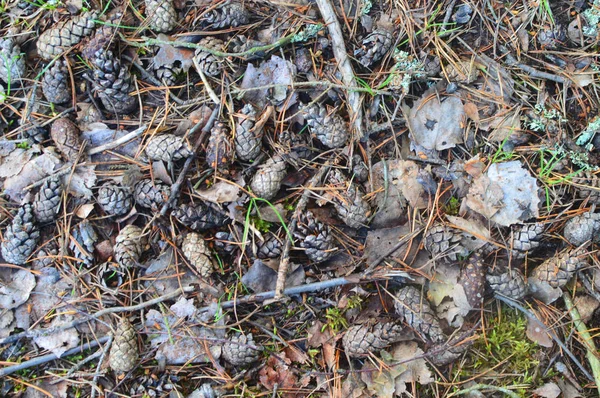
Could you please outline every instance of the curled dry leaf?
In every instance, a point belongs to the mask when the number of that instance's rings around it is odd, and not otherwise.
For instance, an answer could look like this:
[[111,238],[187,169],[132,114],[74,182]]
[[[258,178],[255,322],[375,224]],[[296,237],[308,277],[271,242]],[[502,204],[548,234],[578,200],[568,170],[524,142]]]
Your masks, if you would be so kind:
[[[159,49],[153,59],[153,67],[158,68],[164,66],[171,66],[177,63],[180,63],[182,69],[186,73],[193,65],[194,50],[185,48],[175,47],[169,44],[160,44]],[[168,35],[159,34],[157,39],[164,41],[171,41]]]
[[296,74],[296,68],[294,64],[277,56],[273,55],[269,61],[265,61],[257,68],[251,63],[249,63],[245,72],[241,85],[241,89],[248,89],[272,85],[279,85],[275,88],[246,91],[243,97],[245,100],[252,103],[259,109],[264,108],[267,104],[267,99],[271,99],[274,104],[279,105],[285,101],[285,110],[296,103],[296,92],[292,93],[290,98],[286,101],[288,94],[288,90],[285,86],[292,85]]
[[36,279],[32,273],[26,270],[16,270],[9,268],[4,268],[0,274],[0,308],[7,309],[13,309],[18,307],[29,299],[31,292],[36,285]]

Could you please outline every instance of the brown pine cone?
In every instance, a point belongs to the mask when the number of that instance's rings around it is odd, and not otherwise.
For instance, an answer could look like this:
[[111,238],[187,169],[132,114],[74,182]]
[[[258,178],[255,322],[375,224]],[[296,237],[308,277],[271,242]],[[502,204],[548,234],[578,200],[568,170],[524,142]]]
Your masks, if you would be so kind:
[[334,253],[334,245],[333,238],[330,227],[326,224],[322,223],[317,220],[312,212],[306,211],[301,214],[300,219],[294,232],[294,237],[299,240],[299,246],[304,249],[308,258],[315,263],[323,262],[329,258]]
[[58,150],[64,157],[68,161],[72,162],[76,160],[79,154],[82,143],[81,142],[79,129],[72,121],[66,118],[59,118],[53,122],[50,133],[51,137],[55,144]]
[[467,265],[462,270],[459,282],[463,287],[468,301],[471,306],[476,309],[481,307],[484,296],[486,275],[487,267],[480,253],[476,252],[469,257]]
[[94,255],[95,245],[98,241],[98,236],[94,227],[86,220],[82,220],[77,226],[73,228],[72,235],[72,239],[70,240],[69,247],[74,257],[81,261],[85,266],[90,267],[94,265]]
[[543,223],[532,223],[534,224],[529,224],[518,226],[513,230],[512,249],[512,256],[515,258],[525,258],[528,252],[534,250],[539,247],[541,238],[545,228]]
[[385,29],[376,29],[366,37],[363,39],[361,47],[355,51],[354,55],[364,67],[369,67],[383,58],[390,50],[393,44],[392,32]]
[[219,121],[215,123],[211,131],[207,148],[206,149],[206,164],[210,167],[216,170],[225,171],[228,169],[233,159],[233,144],[230,130],[227,124]]
[[169,198],[171,189],[168,185],[159,180],[143,179],[135,183],[133,196],[136,203],[140,206],[151,209],[154,211],[160,210]]
[[365,201],[363,192],[357,185],[347,180],[345,176],[338,170],[334,168],[329,176],[329,180],[335,189],[333,191],[333,203],[339,217],[345,224],[352,228],[361,228],[368,224],[371,211],[370,205]]
[[204,24],[214,30],[232,27],[237,27],[248,23],[249,19],[249,15],[248,12],[241,3],[233,1],[231,2],[226,2],[223,6],[213,9],[205,14],[203,20]]
[[250,186],[252,190],[257,196],[267,200],[270,200],[276,196],[281,186],[282,181],[286,175],[286,166],[285,162],[281,156],[276,155],[264,162],[259,168],[253,177]]
[[124,18],[123,11],[123,6],[112,9],[106,16],[106,21],[97,28],[87,41],[84,41],[81,52],[83,56],[86,60],[92,60],[94,57],[97,51],[110,47],[112,42],[115,38],[117,31],[120,26],[129,24]]
[[391,322],[378,322],[358,325],[350,327],[343,336],[342,343],[346,354],[352,357],[360,357],[369,355],[371,353],[377,353],[379,350],[384,349],[392,344],[401,340],[403,331],[402,327]]
[[132,77],[127,68],[123,67],[119,59],[115,57],[112,52],[103,49],[96,52],[92,60],[95,67],[93,74],[93,81],[94,91],[98,93],[105,109],[109,112],[115,114],[125,114],[130,113],[137,109],[138,105],[138,97],[130,95],[135,89]]
[[6,262],[17,265],[24,265],[29,257],[35,250],[40,237],[40,233],[36,223],[32,204],[24,204],[19,208],[17,213],[13,219],[11,225],[7,226],[4,235],[1,245],[1,252],[3,257]]
[[439,259],[445,262],[453,262],[458,261],[458,256],[466,257],[470,251],[461,244],[463,237],[461,232],[452,228],[439,224],[431,227],[424,235],[424,247],[435,259]]
[[181,250],[185,256],[196,269],[202,277],[207,278],[213,273],[213,266],[210,257],[210,252],[205,243],[203,238],[200,234],[193,232],[189,232],[185,237],[182,243]]
[[175,209],[172,214],[180,223],[194,230],[199,231],[220,227],[226,224],[228,218],[222,211],[211,204],[206,204],[202,202],[197,202],[193,205],[184,204]]
[[111,183],[107,183],[99,188],[97,196],[97,202],[108,215],[115,216],[125,215],[130,211],[133,206],[133,197],[131,188],[127,186],[122,186]]
[[[222,62],[220,58],[201,48],[197,48],[195,52],[194,61],[197,66],[205,75],[214,77],[219,75],[222,68]],[[198,43],[198,45],[216,51],[222,51],[224,46],[224,42],[218,38],[210,37],[202,38]]]
[[436,366],[441,367],[457,361],[473,344],[472,340],[463,340],[463,341],[451,342],[443,343],[432,346],[428,351],[428,357],[429,361]]
[[24,77],[25,73],[25,59],[21,52],[20,46],[15,41],[13,37],[6,37],[4,38],[0,38],[0,80],[2,80],[8,84],[13,83]]
[[139,352],[137,342],[137,333],[131,324],[127,319],[123,318],[118,325],[114,335],[113,343],[112,344],[109,355],[109,366],[117,373],[125,373],[134,369],[139,359]]
[[44,59],[48,61],[60,55],[69,50],[80,42],[85,37],[91,35],[94,29],[95,25],[94,21],[98,19],[98,11],[90,11],[58,23],[53,27],[40,35],[37,42],[37,47],[39,55]]
[[552,288],[559,288],[567,284],[577,271],[589,264],[587,259],[588,253],[582,249],[577,249],[572,251],[568,251],[548,259],[541,264],[541,265],[534,269],[530,277],[549,284]]
[[262,346],[256,346],[252,334],[243,335],[239,334],[231,337],[228,342],[224,343],[222,347],[222,356],[226,361],[235,366],[245,366],[257,361],[262,350]]
[[573,182],[576,188],[577,196],[582,199],[589,199],[589,204],[600,204],[600,179],[597,174],[595,174],[589,171],[584,172],[582,177],[574,177]]
[[261,152],[261,146],[263,131],[264,130],[254,131],[255,123],[255,118],[257,113],[252,104],[246,104],[240,112],[241,116],[239,117],[236,125],[235,144],[236,153],[238,158],[243,161],[252,161],[256,159]]
[[588,212],[572,218],[565,223],[563,234],[567,241],[574,246],[581,246],[586,242],[592,240],[596,242],[598,241],[598,233],[600,230],[600,214]]
[[60,206],[63,189],[62,180],[58,177],[53,177],[45,180],[36,196],[33,203],[34,213],[38,222],[41,223],[45,223],[50,222],[56,219],[58,210]]
[[395,307],[395,311],[406,324],[429,340],[434,343],[440,343],[445,341],[446,339],[437,319],[426,298],[422,296],[420,291],[414,287],[410,286],[405,286],[396,293]]
[[304,108],[304,117],[311,133],[324,145],[329,148],[336,148],[343,147],[349,141],[349,135],[344,121],[341,116],[334,112],[328,113],[326,107],[316,104],[314,104]]
[[146,14],[150,29],[156,32],[160,32],[165,33],[170,31],[176,27],[178,17],[172,0],[145,0],[146,8],[145,14]]
[[42,90],[44,95],[49,102],[57,104],[61,104],[71,100],[70,78],[67,66],[66,61],[59,59],[45,72],[42,78]]
[[176,161],[191,156],[192,150],[184,139],[171,134],[154,135],[149,141],[145,150],[146,154],[150,160],[160,160],[166,162]]
[[273,234],[269,234],[269,237],[259,246],[258,250],[257,255],[259,259],[277,258],[281,255],[283,246],[281,241],[277,236]]
[[140,258],[145,248],[147,239],[146,236],[142,235],[142,229],[134,225],[127,225],[121,230],[116,239],[114,247],[114,254],[116,262],[121,266],[125,268],[131,268],[137,265]]
[[498,274],[488,274],[486,278],[492,290],[497,294],[508,297],[514,300],[521,300],[527,293],[527,285],[523,275],[518,269],[510,269]]

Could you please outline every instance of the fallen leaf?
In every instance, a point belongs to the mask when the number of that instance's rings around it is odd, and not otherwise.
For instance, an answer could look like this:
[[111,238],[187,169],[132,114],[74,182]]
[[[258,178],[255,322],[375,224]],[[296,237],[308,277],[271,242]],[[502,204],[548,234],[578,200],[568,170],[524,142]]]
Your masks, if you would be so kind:
[[504,141],[513,135],[521,132],[521,117],[520,110],[514,110],[503,114],[496,114],[489,122],[488,129],[493,129],[493,131],[489,134],[488,139],[494,142],[502,142]]
[[286,220],[286,217],[288,212],[281,203],[272,205],[274,206],[265,205],[261,206],[257,209],[253,210],[260,218],[262,220],[273,223],[281,223],[282,220]]
[[272,55],[270,60],[264,62],[257,68],[251,63],[248,64],[241,84],[241,89],[247,89],[261,87],[271,85],[278,85],[278,87],[271,89],[263,89],[247,91],[243,96],[244,99],[254,104],[257,108],[262,109],[267,105],[267,101],[270,97],[273,103],[277,105],[283,104],[278,110],[283,111],[294,105],[297,101],[297,94],[293,91],[288,99],[288,86],[292,85],[296,74],[296,66],[289,61],[274,55]]
[[[259,379],[261,384],[266,388],[271,391],[275,389],[275,386],[283,391],[301,387],[297,385],[298,380],[295,374],[290,370],[289,365],[292,362],[286,357],[285,352],[281,352],[275,355],[271,355],[267,361],[265,366],[259,371]],[[296,397],[297,395],[291,392],[287,393],[282,391],[281,395],[284,397]]]
[[434,381],[432,373],[427,364],[426,360],[422,358],[410,360],[423,354],[423,352],[418,346],[416,342],[402,342],[395,346],[392,352],[392,355],[394,362],[401,362],[409,360],[405,365],[406,369],[395,379],[396,395],[400,395],[403,393],[407,392],[406,385],[419,383],[422,386],[432,383]]
[[68,193],[74,196],[82,198],[89,199],[93,196],[92,188],[94,188],[96,184],[97,178],[95,170],[96,165],[89,165],[87,166],[81,166],[77,167],[74,173],[64,175],[62,179],[65,186],[68,186]]
[[86,219],[93,210],[94,208],[94,204],[90,203],[79,206],[75,212],[76,216],[82,219]]
[[243,179],[234,183],[224,180],[220,180],[210,187],[204,190],[195,190],[195,194],[199,196],[203,200],[219,204],[227,202],[234,202],[240,197],[241,189],[244,185]]
[[4,338],[10,335],[15,328],[16,328],[14,311],[10,310],[6,310],[1,312],[0,313],[0,338]]
[[556,398],[561,394],[561,390],[556,383],[547,383],[532,392],[535,395],[545,398]]
[[185,297],[181,296],[176,303],[171,306],[170,308],[176,316],[182,318],[186,317],[191,319],[196,314],[197,309],[193,302],[193,299],[186,299]]
[[[277,277],[277,272],[266,265],[263,261],[256,259],[253,264],[243,276],[242,279],[242,283],[247,287],[256,293],[274,290],[276,285]],[[290,287],[297,286],[303,283],[304,279],[304,271],[303,267],[297,264],[291,264],[286,281],[286,287]]]
[[172,179],[165,166],[164,162],[160,161],[154,161],[152,164],[152,169],[154,177],[159,180],[169,185],[172,185],[173,183]]
[[[34,337],[33,341],[39,346],[50,351],[58,357],[60,358],[64,352],[78,346],[80,341],[79,334],[75,328],[70,328],[68,329],[35,337]],[[72,321],[73,317],[70,315],[59,315],[54,318],[48,327],[50,329],[59,327],[64,324]]]
[[170,325],[174,325],[177,320],[174,316],[168,315],[164,315],[160,312],[151,308],[147,313],[145,323],[144,323],[149,340],[152,347],[156,347],[169,340],[169,330],[172,333]]
[[[187,72],[193,65],[194,50],[186,48],[175,47],[169,44],[158,44],[159,49],[152,61],[154,67],[156,68],[167,65],[170,66],[180,64],[184,72]],[[159,40],[168,42],[171,41],[169,36],[163,34],[159,34],[158,37]]]
[[36,285],[36,280],[34,275],[30,272],[26,270],[18,270],[10,268],[5,268],[0,271],[0,308],[7,309],[13,309],[18,307],[28,300],[31,292]]
[[474,103],[470,102],[469,102],[464,105],[464,111],[468,118],[476,122],[476,123],[479,122],[480,118],[479,117],[479,113],[477,107]]
[[539,344],[541,346],[548,348],[553,348],[553,340],[545,330],[540,326],[538,322],[537,322],[531,318],[528,318],[528,322],[526,332],[527,337],[532,341]]
[[[141,135],[136,138],[112,149],[91,156],[92,162],[96,165],[98,170],[104,170],[109,168],[116,162],[122,161],[122,156],[135,158],[140,147],[142,140]],[[130,133],[129,131],[121,130],[113,130],[101,123],[94,123],[88,126],[89,130],[84,131],[80,134],[82,139],[88,142],[86,148],[90,150],[114,141]]]
[[597,310],[600,305],[600,302],[593,297],[586,295],[581,295],[574,298],[574,303],[580,315],[582,322],[587,323],[591,319],[593,314]]
[[30,185],[41,180],[51,174],[62,165],[62,161],[54,154],[49,151],[47,151],[41,155],[30,160],[17,175],[7,178],[4,183],[4,192],[14,201],[21,202],[25,196],[27,192],[24,188]]
[[458,283],[458,279],[460,275],[460,267],[456,264],[440,264],[436,266],[436,271],[431,280],[427,294],[428,298],[435,307],[439,306],[446,297],[451,297],[454,290],[454,286]]
[[567,381],[562,379],[557,379],[557,383],[560,389],[563,394],[562,398],[576,398],[585,397],[579,391],[577,387]]
[[37,382],[35,387],[29,386],[25,392],[24,398],[46,398],[49,396],[41,391],[51,394],[50,395],[55,398],[67,398],[67,390],[70,384],[66,381],[59,381],[58,383],[54,383],[50,380],[43,380],[38,383]]
[[4,178],[13,176],[21,172],[26,163],[30,160],[33,155],[40,152],[39,146],[35,145],[35,146],[27,150],[20,148],[14,148],[7,156],[3,157],[0,161],[0,178]]
[[[172,365],[181,365],[189,363],[211,363],[211,355],[214,360],[219,360],[221,353],[221,346],[213,341],[218,337],[209,329],[192,326],[187,326],[184,333],[184,328],[178,328],[172,331],[173,336],[173,341],[168,340],[162,343],[158,348],[156,352],[155,357],[159,362],[163,361],[167,364]],[[203,340],[207,338],[211,340]]]
[[[410,233],[410,225],[404,225],[393,228],[386,228],[371,230],[367,234],[363,256],[366,260],[367,264],[370,265],[375,261],[390,251],[399,241],[403,237]],[[390,257],[403,258],[406,252],[406,244],[389,254]]]
[[308,362],[309,358],[309,357],[304,351],[297,347],[293,345],[290,345],[284,349],[284,351],[287,357],[293,362],[300,364],[304,364]]

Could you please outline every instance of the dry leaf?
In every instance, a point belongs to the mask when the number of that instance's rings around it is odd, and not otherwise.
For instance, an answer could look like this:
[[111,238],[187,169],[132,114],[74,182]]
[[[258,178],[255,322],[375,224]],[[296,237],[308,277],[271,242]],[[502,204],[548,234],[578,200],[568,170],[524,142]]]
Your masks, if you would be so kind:
[[[50,351],[58,357],[60,358],[63,353],[70,349],[78,346],[80,341],[79,334],[75,328],[68,328],[70,329],[63,330],[53,333],[34,337],[33,341],[39,346]],[[48,328],[50,329],[59,327],[64,324],[72,321],[73,317],[69,315],[59,315],[53,319]]]
[[[167,65],[171,66],[177,63],[180,64],[184,72],[187,72],[193,65],[194,50],[186,48],[175,47],[169,44],[159,44],[159,49],[152,61],[154,67],[156,68]],[[160,33],[157,38],[162,41],[171,41],[169,36]]]
[[586,324],[591,318],[594,313],[598,308],[600,306],[600,302],[593,297],[586,295],[581,295],[574,298],[574,303],[580,315],[581,319]]
[[[247,287],[256,293],[274,290],[276,285],[277,277],[277,272],[260,260],[256,259],[253,264],[243,276],[242,279],[242,283]],[[290,287],[297,286],[303,283],[305,276],[303,267],[296,264],[291,264],[286,281],[286,287]]]
[[30,160],[33,155],[40,152],[39,146],[35,145],[33,147],[27,150],[20,148],[15,148],[6,156],[2,158],[0,166],[0,178],[4,178],[13,176],[21,172],[26,163]]
[[[298,380],[295,374],[290,370],[289,365],[292,362],[286,357],[285,352],[281,352],[276,355],[271,355],[267,361],[266,366],[261,369],[259,373],[259,379],[261,384],[270,391],[274,390],[276,385],[278,389],[284,390],[302,387],[298,385]],[[287,393],[283,392],[282,397],[296,397],[296,393]]]
[[292,85],[296,74],[296,66],[289,61],[283,59],[277,56],[273,55],[269,61],[265,61],[257,68],[251,63],[248,64],[241,84],[241,89],[245,89],[261,87],[271,85],[278,85],[276,88],[270,89],[251,90],[246,92],[243,97],[247,101],[252,102],[257,108],[262,109],[267,105],[267,101],[270,97],[275,105],[282,104],[285,100],[285,108],[277,109],[280,111],[287,109],[298,101],[294,90],[288,100],[288,89],[286,86]]
[[[189,363],[207,363],[211,362],[211,357],[215,360],[219,359],[221,355],[221,346],[213,341],[217,338],[213,331],[209,329],[192,326],[186,326],[185,328],[179,327],[172,331],[172,335],[175,336],[172,341],[168,339],[158,347],[155,357],[159,362],[163,361],[167,364],[174,365],[181,365]],[[211,340],[203,340],[204,337]],[[209,352],[205,351],[208,347]]]
[[4,183],[4,192],[13,200],[17,202],[21,202],[25,196],[26,192],[24,188],[43,179],[52,173],[62,165],[62,161],[54,154],[49,151],[47,151],[41,155],[30,160],[17,175],[7,178]]
[[14,330],[16,328],[14,311],[10,310],[6,310],[1,312],[0,313],[0,338],[4,338],[9,336]]
[[553,348],[553,340],[544,329],[540,324],[531,318],[528,318],[528,323],[526,333],[527,337],[532,341],[537,343],[541,346],[549,348]]
[[90,203],[89,204],[85,204],[78,207],[75,213],[76,216],[82,219],[86,219],[93,210],[94,208],[94,204]]
[[478,123],[480,119],[479,114],[477,107],[474,103],[470,102],[469,102],[464,105],[464,110],[467,117],[472,120]]
[[175,304],[170,307],[171,311],[177,316],[181,318],[187,317],[192,319],[195,314],[197,309],[193,302],[193,299],[186,299],[185,297],[181,296]]
[[243,179],[234,183],[224,180],[220,180],[209,188],[204,190],[196,190],[195,193],[203,200],[219,204],[227,202],[233,202],[238,200],[241,191],[240,187],[244,185]]
[[561,390],[556,383],[547,383],[533,391],[533,394],[544,398],[556,398],[561,394]]
[[[391,250],[399,241],[402,237],[410,233],[410,225],[404,225],[398,227],[377,229],[369,231],[365,243],[365,247],[363,256],[369,265]],[[406,251],[406,245],[404,245],[392,253],[389,254],[390,257],[402,258]]]
[[26,270],[18,270],[10,268],[5,268],[0,271],[0,308],[7,309],[13,309],[18,307],[29,299],[31,292],[36,285],[36,280],[33,274]]
[[493,129],[493,131],[489,134],[488,139],[494,142],[502,142],[513,135],[521,132],[521,117],[520,110],[516,110],[501,114],[496,114],[488,124],[488,129]]

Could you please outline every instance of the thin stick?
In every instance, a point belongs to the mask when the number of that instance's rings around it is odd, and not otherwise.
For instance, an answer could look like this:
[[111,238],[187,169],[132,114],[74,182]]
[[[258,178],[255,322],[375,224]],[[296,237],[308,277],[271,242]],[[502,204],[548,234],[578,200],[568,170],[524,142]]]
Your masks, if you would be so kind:
[[448,397],[468,394],[475,391],[486,390],[490,390],[500,392],[512,398],[518,398],[521,396],[513,392],[506,388],[492,385],[481,384],[477,384],[472,386],[451,394]]
[[100,371],[105,358],[112,344],[113,340],[113,336],[112,334],[108,336],[109,338],[102,350],[102,353],[97,365],[96,373],[93,378],[92,385],[92,387],[91,398],[95,398],[96,389],[98,389],[97,385],[97,381],[100,375]]
[[143,125],[135,130],[111,142],[93,148],[88,151],[88,155],[94,155],[102,152],[108,150],[118,147],[138,137],[144,133],[147,129],[147,125]]

